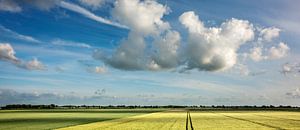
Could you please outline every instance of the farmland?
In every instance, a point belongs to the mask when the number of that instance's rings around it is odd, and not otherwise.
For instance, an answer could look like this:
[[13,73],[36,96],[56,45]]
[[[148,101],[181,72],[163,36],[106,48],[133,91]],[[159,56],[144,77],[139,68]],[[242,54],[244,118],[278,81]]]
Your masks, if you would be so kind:
[[[230,129],[235,130],[246,129],[250,130],[257,129],[269,130],[280,129],[300,129],[300,112],[289,112],[267,111],[190,111],[192,126],[195,130],[202,129],[206,130],[209,129],[217,129],[215,130]],[[76,126],[71,127],[63,128],[63,130],[77,129],[97,129],[101,130],[103,129],[108,130],[119,129],[123,129],[127,130],[132,129],[146,129],[155,130],[159,129],[163,130],[168,129],[177,129],[182,130],[187,128],[191,130],[191,124],[189,120],[187,120],[187,112],[184,110],[178,111],[168,111],[136,116],[115,120],[106,121]]]
[[48,109],[44,110],[0,110],[0,129],[20,130],[21,129],[52,129],[70,126],[88,123],[101,121],[110,120],[121,118],[154,112],[161,111],[159,110],[154,110],[150,109],[144,110],[136,109],[132,110],[126,109],[118,109],[114,110],[108,109],[100,109],[102,110],[96,109]]
[[120,129],[124,130],[135,129],[146,129],[155,130],[159,129],[163,130],[167,129],[182,130],[192,128],[196,130],[203,129],[207,130],[212,129],[219,130],[223,129],[240,130],[242,129],[247,130],[260,129],[264,130],[287,129],[300,130],[300,112],[294,111],[253,111],[249,110],[245,111],[220,111],[206,110],[202,111],[181,109],[92,109],[72,110],[74,109],[59,110],[53,109],[55,110],[4,110],[0,111],[0,129],[52,129],[71,130],[76,129],[115,130]]

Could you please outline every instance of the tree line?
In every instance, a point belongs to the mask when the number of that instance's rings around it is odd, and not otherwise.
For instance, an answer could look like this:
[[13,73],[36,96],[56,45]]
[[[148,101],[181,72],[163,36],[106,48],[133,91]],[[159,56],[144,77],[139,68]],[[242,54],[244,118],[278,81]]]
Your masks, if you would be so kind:
[[287,106],[281,105],[277,106],[269,105],[255,106],[257,105],[251,106],[246,105],[244,106],[236,106],[214,105],[210,106],[200,105],[187,106],[183,105],[167,105],[163,106],[153,105],[109,105],[105,106],[99,105],[57,105],[53,104],[45,105],[41,105],[23,104],[9,104],[11,105],[7,105],[0,108],[3,109],[127,109],[146,108],[176,108],[189,109],[194,110],[192,109],[198,110],[196,109],[203,110],[210,110],[208,109],[217,110],[225,110],[223,109],[231,110],[235,110],[239,109],[241,110],[246,109],[244,110],[251,109],[259,109],[257,110],[266,109],[289,109],[300,110],[300,107],[296,106]]

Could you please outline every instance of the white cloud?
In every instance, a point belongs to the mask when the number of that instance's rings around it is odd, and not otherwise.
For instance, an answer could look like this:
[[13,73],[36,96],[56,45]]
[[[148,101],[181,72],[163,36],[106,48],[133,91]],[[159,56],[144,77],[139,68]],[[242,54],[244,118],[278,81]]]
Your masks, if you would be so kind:
[[46,66],[36,58],[33,59],[33,60],[26,62],[19,59],[15,56],[15,52],[12,46],[8,43],[0,43],[0,60],[7,61],[11,63],[20,68],[26,69],[29,70],[46,70]]
[[266,56],[263,56],[262,52],[262,48],[260,47],[255,47],[251,49],[250,50],[250,55],[249,55],[251,59],[257,62],[267,58]]
[[[155,1],[145,0],[147,1],[131,0],[120,0],[115,2],[115,7],[112,12],[114,18],[116,19],[121,23],[129,27],[130,28],[130,32],[127,39],[122,40],[119,47],[115,50],[111,56],[103,56],[102,52],[98,52],[93,56],[97,59],[101,59],[106,63],[116,68],[127,70],[157,70],[165,68],[174,67],[177,65],[177,49],[179,45],[180,40],[180,36],[178,32],[170,30],[169,23],[161,20],[163,16],[168,13],[168,8],[160,4]],[[149,38],[150,37],[154,39],[150,44],[150,51],[147,50],[147,43],[145,39],[146,37]]]
[[81,4],[86,5],[84,6],[88,6],[95,10],[99,8],[104,4],[106,0],[79,0]]
[[202,21],[200,21],[198,16],[192,11],[188,11],[190,12],[186,12],[182,14],[179,18],[180,23],[184,25],[189,31],[190,32],[194,33],[203,32],[205,30],[204,23],[203,25]]
[[170,28],[168,23],[163,21],[162,20],[163,15],[168,13],[168,9],[167,7],[160,4],[155,1],[151,0],[142,1],[138,0],[117,0],[115,3],[115,7],[112,12],[113,17],[119,21],[119,22],[124,24],[134,31],[140,33],[144,35],[155,34],[157,34],[163,30]]
[[[155,1],[123,0],[115,1],[115,7],[112,12],[114,18],[131,29],[128,38],[120,42],[120,46],[110,55],[106,56],[101,52],[94,53],[94,58],[103,60],[106,63],[116,68],[128,70],[157,70],[174,68],[187,65],[187,69],[196,69],[208,71],[216,71],[229,69],[237,63],[238,59],[238,51],[241,45],[254,40],[255,32],[253,25],[246,20],[230,19],[220,25],[220,27],[205,27],[203,23],[193,11],[183,13],[179,18],[179,21],[187,28],[189,33],[188,42],[184,49],[181,48],[180,40],[181,40],[179,33],[171,30],[169,23],[162,20],[163,16],[169,12],[168,7],[161,5]],[[281,44],[277,47],[272,47],[270,50],[270,55],[265,56],[262,47],[257,47],[252,49],[249,55],[253,60],[258,61],[265,59],[275,59],[275,57],[282,57],[286,55],[286,48]],[[265,40],[272,40],[278,36],[280,30],[274,27],[272,28],[265,28],[260,31],[260,36]],[[146,41],[145,38],[152,38],[154,41]],[[184,50],[182,54],[178,52]]]
[[127,27],[118,23],[114,22],[111,21],[103,18],[99,16],[98,16],[84,8],[81,7],[75,4],[63,1],[61,1],[57,4],[61,7],[69,10],[80,14],[86,17],[96,21],[102,23],[118,27],[123,28],[127,28]]
[[287,56],[288,53],[290,49],[287,45],[288,44],[286,44],[282,42],[280,42],[277,47],[274,46],[270,48],[269,53],[269,58],[272,59],[279,59],[284,57]]
[[20,34],[9,29],[4,27],[5,26],[0,25],[0,31],[2,34],[0,35],[4,36],[11,37],[22,40],[35,43],[40,43],[42,42],[30,36]]
[[17,12],[21,12],[22,10],[22,9],[15,1],[11,0],[0,0],[0,11],[4,11],[15,12],[13,13]]
[[96,66],[94,72],[97,73],[102,74],[107,72],[107,68],[103,66]]
[[75,47],[86,48],[91,48],[91,46],[89,44],[77,42],[70,41],[59,39],[55,39],[52,41],[50,42],[54,45],[63,46]]
[[18,62],[18,58],[16,58],[14,49],[12,47],[9,43],[0,43],[0,60],[4,60],[14,63]]
[[230,68],[236,64],[237,60],[237,51],[241,45],[247,43],[245,42],[250,41],[254,38],[254,33],[252,25],[247,21],[243,20],[231,19],[221,24],[220,28],[213,27],[211,28],[206,28],[195,13],[191,11],[183,13],[179,18],[179,20],[189,31],[189,35],[187,47],[187,50],[185,54],[187,58],[188,65],[188,69],[192,69],[196,68],[200,70],[212,71],[223,70]]
[[[255,30],[252,24],[246,20],[240,20],[233,18],[224,22],[218,27],[205,27],[204,23],[199,18],[195,13],[191,11],[183,13],[179,18],[180,23],[188,29],[188,33],[187,44],[181,44],[181,38],[180,34],[172,29],[168,22],[163,20],[164,15],[168,14],[170,10],[168,7],[161,4],[156,1],[150,0],[140,1],[142,0],[117,0],[113,9],[112,10],[112,17],[122,24],[128,26],[130,31],[127,38],[122,40],[116,49],[108,53],[98,50],[93,54],[93,58],[101,60],[106,64],[118,69],[129,70],[151,70],[155,71],[169,69],[181,69],[182,72],[186,71],[190,69],[195,69],[207,71],[220,71],[229,69],[238,63],[238,57],[241,46],[247,43],[251,43],[254,44],[255,36],[259,36],[259,42],[272,40],[278,37],[280,30],[274,27]],[[260,61],[266,59],[275,59],[275,57],[282,57],[286,55],[288,49],[286,49],[281,43],[278,47],[274,47],[268,50],[259,45],[250,50],[250,54],[246,54],[246,57],[249,57],[255,61]],[[245,73],[249,74],[249,70],[245,70]],[[270,54],[267,52],[270,50]]]
[[265,28],[261,30],[259,35],[263,38],[262,39],[268,42],[271,42],[273,39],[278,37],[281,30],[275,27],[271,27],[269,28]]
[[[270,60],[279,59],[284,57],[287,56],[288,53],[290,49],[286,43],[281,42],[276,46],[274,46],[274,39],[278,38],[279,37],[280,29],[279,29],[275,27],[269,27],[267,28],[258,28],[259,34],[258,38],[255,43],[253,48],[250,49],[249,57],[254,61],[256,62],[264,60]],[[271,43],[272,46],[270,48],[266,48],[270,46],[263,43]]]
[[130,33],[127,39],[123,40],[120,44],[120,45],[117,49],[112,55],[111,58],[106,57],[108,58],[104,61],[107,63],[116,68],[128,70],[140,70],[145,69],[145,57],[144,51],[146,47],[146,45],[143,37],[137,34]]
[[26,69],[31,70],[46,70],[46,66],[36,58],[31,59],[33,60],[27,62],[23,65]]
[[150,65],[150,68],[153,70],[158,70],[161,68],[173,68],[177,66],[179,61],[178,52],[178,50],[180,46],[180,42],[181,38],[179,33],[175,31],[168,31],[164,37],[157,38],[154,42],[153,44],[154,48],[153,61]]

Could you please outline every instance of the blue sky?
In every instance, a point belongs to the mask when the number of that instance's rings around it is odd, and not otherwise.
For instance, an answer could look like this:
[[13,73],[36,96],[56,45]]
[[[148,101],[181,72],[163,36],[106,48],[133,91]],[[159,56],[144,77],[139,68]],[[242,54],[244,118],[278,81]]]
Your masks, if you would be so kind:
[[278,0],[256,0],[249,2],[238,0],[190,0],[184,1],[148,0],[144,1],[138,0],[47,0],[43,1],[7,0],[0,0],[0,105],[19,103],[46,104],[81,104],[114,105],[118,104],[133,105],[268,105],[299,105],[300,95],[299,77],[300,65],[300,44],[298,43],[300,35],[299,26],[300,18],[298,14],[299,10],[295,1],[289,0],[284,1]]

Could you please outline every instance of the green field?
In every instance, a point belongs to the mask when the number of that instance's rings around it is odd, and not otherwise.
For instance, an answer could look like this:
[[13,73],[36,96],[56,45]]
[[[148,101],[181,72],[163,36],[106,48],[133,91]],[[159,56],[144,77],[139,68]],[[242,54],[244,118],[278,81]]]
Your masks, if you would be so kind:
[[257,129],[268,130],[278,130],[283,129],[300,130],[300,112],[278,111],[190,111],[190,119],[187,120],[187,110],[181,109],[164,110],[160,109],[114,109],[96,110],[98,109],[90,110],[85,109],[79,110],[74,110],[69,109],[65,110],[30,110],[0,111],[0,129],[55,129],[59,128],[63,130],[81,129],[108,130],[130,130],[134,129],[138,130],[142,129],[157,130],[159,129],[164,130],[168,129],[181,130],[185,130],[188,123],[188,129],[190,129],[192,122],[192,127],[196,130],[212,130],[210,129],[219,130],[253,130]]

